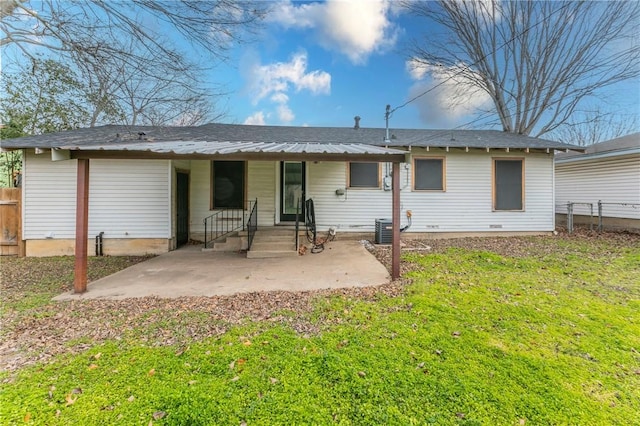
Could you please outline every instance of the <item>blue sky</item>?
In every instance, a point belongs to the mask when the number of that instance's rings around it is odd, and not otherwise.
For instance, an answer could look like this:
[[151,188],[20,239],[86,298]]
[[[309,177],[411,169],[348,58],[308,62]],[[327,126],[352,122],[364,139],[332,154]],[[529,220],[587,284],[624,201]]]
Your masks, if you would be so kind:
[[[487,94],[465,91],[463,103],[452,108],[450,101],[454,93],[464,88],[435,73],[416,72],[409,67],[409,47],[412,40],[435,36],[435,30],[427,26],[427,21],[410,16],[392,0],[329,0],[317,2],[293,2],[289,0],[275,0],[268,3],[271,9],[261,30],[253,37],[254,41],[232,49],[227,62],[215,67],[204,78],[213,87],[219,87],[227,94],[219,99],[219,107],[227,113],[220,121],[231,123],[304,126],[353,126],[353,116],[360,116],[362,127],[385,127],[385,105],[394,110],[389,123],[391,128],[497,128],[495,116],[478,121],[478,112],[493,108]],[[627,117],[640,117],[640,80],[622,83],[607,90],[606,99],[594,100],[587,106]],[[195,57],[203,57],[202,52],[195,51],[169,32],[171,27],[158,22],[149,22]],[[413,98],[436,85],[437,89],[411,102]],[[33,0],[29,3],[37,10],[40,0]]]
[[[409,42],[430,33],[425,21],[407,15],[394,2],[352,0],[303,3],[287,1],[276,2],[264,28],[253,43],[233,51],[229,63],[216,69],[211,77],[218,83],[223,83],[229,94],[223,103],[229,112],[223,121],[235,123],[308,126],[351,126],[355,115],[361,116],[362,127],[384,127],[385,105],[390,104],[393,110],[440,81],[434,75],[411,73],[407,65]],[[487,96],[480,93],[469,94],[464,105],[452,109],[447,101],[457,87],[446,83],[437,90],[395,111],[389,125],[396,128],[451,128],[473,121],[478,117],[472,113],[489,108],[491,104]],[[608,94],[610,100],[600,106],[604,109],[623,114],[640,115],[640,82],[636,81],[612,87]],[[492,119],[472,123],[474,128],[490,128]]]

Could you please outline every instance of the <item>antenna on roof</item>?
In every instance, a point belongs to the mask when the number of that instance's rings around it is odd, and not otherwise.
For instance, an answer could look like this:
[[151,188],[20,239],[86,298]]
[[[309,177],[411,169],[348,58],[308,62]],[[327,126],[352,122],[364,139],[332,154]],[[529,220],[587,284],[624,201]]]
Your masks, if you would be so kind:
[[385,120],[386,124],[385,141],[386,142],[388,143],[390,141],[389,136],[389,125],[390,109],[391,109],[390,105],[386,105]]
[[354,119],[355,123],[354,125],[354,129],[358,129],[360,128],[360,124],[361,117],[359,116],[355,116]]

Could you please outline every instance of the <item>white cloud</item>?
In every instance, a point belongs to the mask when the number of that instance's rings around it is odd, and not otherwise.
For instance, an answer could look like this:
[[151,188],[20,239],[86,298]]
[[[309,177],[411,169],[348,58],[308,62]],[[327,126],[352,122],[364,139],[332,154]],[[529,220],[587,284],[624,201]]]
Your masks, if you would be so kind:
[[276,103],[287,103],[289,100],[289,98],[285,93],[279,92],[271,96],[270,100]]
[[259,111],[246,118],[243,124],[248,125],[265,125],[265,119],[263,111]]
[[290,92],[298,93],[304,91],[316,95],[326,95],[331,93],[331,75],[325,71],[319,70],[308,71],[307,52],[298,52],[287,62],[279,62],[265,65],[255,62],[249,66],[248,79],[248,92],[253,95],[252,101],[255,106],[262,101],[267,100],[275,105],[278,118],[281,122],[288,123],[294,120],[295,115],[289,106]]
[[297,93],[305,89],[313,94],[329,94],[331,85],[331,75],[324,71],[318,70],[307,72],[307,56],[306,52],[299,52],[292,57],[291,61],[287,62],[281,62],[265,65],[255,65],[251,72],[251,85],[255,93],[254,102],[255,104],[264,98],[270,96],[274,99],[280,99],[284,96],[288,98],[285,92],[293,88]]
[[336,50],[342,54],[347,56],[352,63],[363,64],[372,53],[386,51],[395,45],[398,35],[398,28],[389,21],[389,16],[397,12],[389,0],[327,0],[326,2],[318,3],[295,4],[290,1],[279,3],[274,9],[269,19],[287,28],[312,29],[320,45],[329,50]]
[[419,80],[423,79],[428,72],[429,68],[430,67],[417,59],[413,58],[405,62],[405,67],[407,71],[410,75],[413,80]]
[[295,116],[292,110],[285,104],[280,104],[277,109],[278,115],[279,120],[284,123],[291,123],[295,118]]
[[462,64],[451,67],[425,64],[413,59],[406,62],[406,68],[414,80],[418,80],[410,89],[408,95],[409,99],[420,96],[415,102],[422,120],[432,126],[438,126],[447,127],[460,124],[463,119],[490,106],[492,101],[489,95],[478,87],[472,80],[477,77],[473,71],[468,69]]

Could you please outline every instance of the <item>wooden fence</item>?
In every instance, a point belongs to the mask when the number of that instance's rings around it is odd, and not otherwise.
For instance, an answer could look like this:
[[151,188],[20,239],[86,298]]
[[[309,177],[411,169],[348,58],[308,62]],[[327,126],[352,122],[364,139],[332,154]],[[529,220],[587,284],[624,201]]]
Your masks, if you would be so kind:
[[21,238],[22,231],[21,228],[21,188],[0,188],[0,256],[24,256],[24,245]]

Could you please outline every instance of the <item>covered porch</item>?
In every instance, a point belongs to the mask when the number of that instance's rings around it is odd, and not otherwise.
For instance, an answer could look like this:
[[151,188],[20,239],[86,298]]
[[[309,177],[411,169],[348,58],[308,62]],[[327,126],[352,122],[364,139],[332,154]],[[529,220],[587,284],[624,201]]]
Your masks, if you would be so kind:
[[312,291],[326,289],[378,286],[388,283],[390,278],[388,271],[358,240],[336,240],[326,245],[322,254],[272,259],[252,259],[233,252],[220,252],[202,251],[199,246],[189,245],[161,255],[89,284],[87,292],[79,293],[71,291],[58,296],[53,300],[120,299],[147,297],[174,298],[192,296],[212,297],[244,293],[279,291]]
[[[77,160],[76,229],[75,255],[76,259],[74,293],[84,293],[87,289],[86,269],[87,257],[89,190],[89,168],[92,160],[170,160],[176,163],[187,160],[251,162],[304,162],[308,163],[331,162],[384,162],[392,165],[391,204],[393,231],[392,243],[393,257],[391,278],[398,278],[400,274],[399,270],[400,188],[399,180],[400,172],[399,164],[405,161],[407,152],[401,150],[362,144],[336,143],[299,143],[295,142],[266,144],[260,143],[229,144],[222,142],[202,142],[166,141],[158,142],[132,141],[125,144],[112,144],[69,147],[60,147],[67,158]],[[252,268],[248,263],[243,267]],[[318,273],[319,278],[324,274]]]

